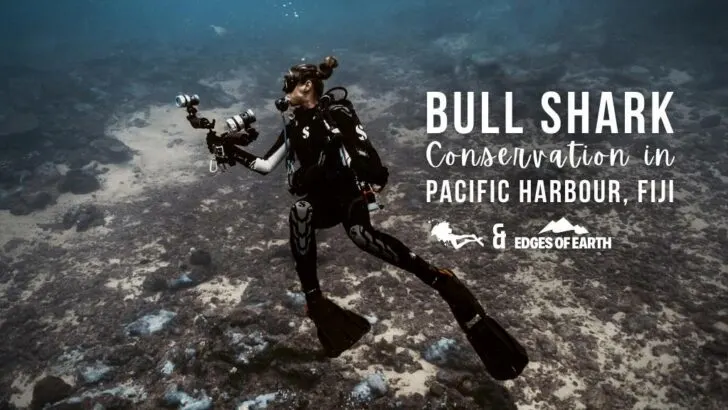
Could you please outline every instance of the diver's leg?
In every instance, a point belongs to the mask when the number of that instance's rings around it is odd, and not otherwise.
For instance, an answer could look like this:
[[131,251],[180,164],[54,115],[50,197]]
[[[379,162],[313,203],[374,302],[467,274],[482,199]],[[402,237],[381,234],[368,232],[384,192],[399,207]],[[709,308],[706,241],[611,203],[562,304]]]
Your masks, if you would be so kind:
[[317,275],[317,250],[315,233],[317,228],[325,228],[336,223],[338,215],[323,203],[309,197],[298,201],[291,207],[289,219],[290,233],[290,244],[296,266],[296,270],[302,286],[306,301],[306,313],[316,326],[318,337],[327,356],[332,357],[337,357],[343,352],[349,349],[371,330],[371,326],[367,319],[353,312],[343,309],[323,296]]
[[350,206],[344,224],[348,235],[358,247],[375,256],[415,275],[421,280],[435,289],[450,307],[455,319],[482,360],[490,374],[495,378],[501,380],[512,379],[520,374],[528,361],[525,349],[514,339],[493,319],[486,314],[484,309],[470,290],[455,275],[451,270],[437,268],[413,253],[407,246],[397,239],[374,228],[371,224],[368,210],[363,200],[355,200]]
[[356,198],[349,206],[343,220],[343,224],[350,239],[360,248],[368,253],[415,275],[421,280],[430,286],[434,285],[442,275],[441,270],[427,262],[413,252],[397,238],[373,228],[370,220],[369,211],[363,199]]
[[307,298],[321,296],[320,285],[317,275],[317,254],[316,231],[320,229],[326,229],[334,226],[340,222],[342,217],[337,207],[331,205],[331,201],[315,196],[308,196],[299,200],[292,205],[289,216],[290,246],[295,263],[295,268],[300,280],[302,288]]
[[315,229],[313,216],[314,210],[312,203],[305,198],[294,203],[290,210],[289,218],[290,240],[290,246],[295,263],[295,268],[299,278],[303,291],[307,295],[319,291],[319,281],[317,275],[317,253]]

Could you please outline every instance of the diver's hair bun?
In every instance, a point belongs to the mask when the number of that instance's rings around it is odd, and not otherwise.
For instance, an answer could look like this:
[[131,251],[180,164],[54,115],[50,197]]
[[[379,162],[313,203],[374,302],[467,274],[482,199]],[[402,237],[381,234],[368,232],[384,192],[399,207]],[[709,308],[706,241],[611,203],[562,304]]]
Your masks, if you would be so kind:
[[338,65],[338,61],[332,56],[327,56],[322,63],[318,65],[319,71],[319,77],[322,79],[328,79],[332,75],[333,71]]

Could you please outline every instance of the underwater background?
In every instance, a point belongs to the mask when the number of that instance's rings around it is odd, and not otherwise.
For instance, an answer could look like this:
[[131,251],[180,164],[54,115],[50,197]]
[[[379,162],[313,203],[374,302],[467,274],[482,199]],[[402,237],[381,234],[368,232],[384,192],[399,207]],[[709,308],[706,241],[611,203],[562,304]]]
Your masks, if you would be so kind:
[[[591,2],[574,0],[408,1],[65,0],[4,2],[0,16],[0,388],[0,409],[83,408],[106,409],[315,408],[725,409],[728,404],[728,153],[728,4],[716,0]],[[441,300],[418,280],[359,251],[338,227],[318,234],[320,277],[332,298],[369,318],[373,331],[351,351],[332,361],[321,357],[314,327],[306,317],[288,242],[288,211],[295,198],[288,194],[283,167],[263,178],[238,165],[223,174],[211,176],[204,132],[192,129],[173,99],[180,93],[201,95],[200,113],[217,121],[253,108],[261,135],[249,150],[262,156],[277,137],[282,122],[272,102],[281,95],[281,76],[300,61],[318,63],[331,54],[340,62],[327,86],[344,85],[392,176],[380,199],[386,209],[372,216],[375,226],[392,233],[426,259],[454,268],[487,307],[528,349],[532,362],[520,378],[502,384],[490,379]],[[437,204],[425,202],[426,179],[614,179],[631,188],[637,179],[674,179],[677,201],[671,204]],[[668,112],[676,133],[654,135],[546,135],[527,125],[540,120],[540,96],[546,91],[675,92]],[[677,156],[673,167],[583,168],[576,170],[489,168],[431,168],[425,160],[426,145],[437,138],[451,149],[518,145],[530,149],[551,148],[575,140],[596,149],[625,148],[639,158],[647,145],[669,149]],[[615,237],[610,251],[543,252],[449,249],[428,235],[435,221],[446,220],[458,231],[488,234],[496,221],[526,235],[563,216],[585,222],[591,231]],[[515,93],[515,119],[528,127],[525,135],[426,134],[426,92],[490,91],[496,119],[503,119],[503,92]],[[624,102],[617,100],[617,113],[621,119]]]

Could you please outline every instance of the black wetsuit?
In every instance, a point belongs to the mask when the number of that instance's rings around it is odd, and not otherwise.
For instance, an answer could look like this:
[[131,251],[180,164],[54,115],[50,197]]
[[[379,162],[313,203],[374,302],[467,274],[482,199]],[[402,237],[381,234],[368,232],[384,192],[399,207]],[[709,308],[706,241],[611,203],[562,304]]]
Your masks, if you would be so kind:
[[342,167],[337,143],[330,143],[330,133],[319,110],[298,108],[294,110],[292,118],[274,144],[262,158],[241,150],[234,150],[237,161],[256,172],[266,175],[286,159],[286,139],[301,167],[294,173],[292,192],[302,197],[294,203],[290,210],[290,244],[296,265],[296,269],[304,291],[308,293],[319,288],[316,270],[317,265],[316,230],[329,228],[342,223],[350,239],[361,249],[383,260],[414,274],[429,285],[433,286],[441,272],[415,254],[399,240],[372,227],[367,203],[355,182],[356,177],[383,187],[387,181],[387,170],[369,141],[361,123],[353,109],[339,105],[328,108],[330,126],[338,128],[341,141],[346,152],[351,158],[351,167]]
[[[301,165],[294,175],[291,191],[301,197],[290,209],[290,245],[296,264],[296,269],[308,302],[315,306],[323,300],[317,276],[316,230],[328,228],[342,222],[350,239],[363,250],[414,275],[436,290],[449,306],[456,320],[491,374],[500,381],[517,377],[529,361],[525,349],[488,315],[470,290],[449,269],[438,269],[415,254],[399,240],[374,228],[371,224],[367,202],[355,183],[355,178],[382,186],[387,182],[387,171],[369,142],[353,109],[332,106],[326,113],[326,124],[318,109],[298,109],[271,149],[261,158],[237,148],[230,150],[236,161],[261,174],[267,174],[286,159],[288,145]],[[349,166],[342,166],[340,154],[341,145],[350,158]],[[329,123],[336,132],[332,133],[325,125]],[[329,141],[333,133],[334,144]]]

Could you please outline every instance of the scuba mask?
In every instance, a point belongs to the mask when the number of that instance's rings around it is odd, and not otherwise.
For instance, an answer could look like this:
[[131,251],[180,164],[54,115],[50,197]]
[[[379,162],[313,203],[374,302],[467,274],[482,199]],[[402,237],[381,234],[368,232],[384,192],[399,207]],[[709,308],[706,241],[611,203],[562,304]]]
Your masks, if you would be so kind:
[[284,75],[282,91],[287,94],[291,93],[295,88],[299,81],[300,76],[291,71]]
[[287,94],[291,93],[297,85],[307,80],[317,78],[317,66],[310,64],[300,64],[293,67],[284,75],[282,91]]

